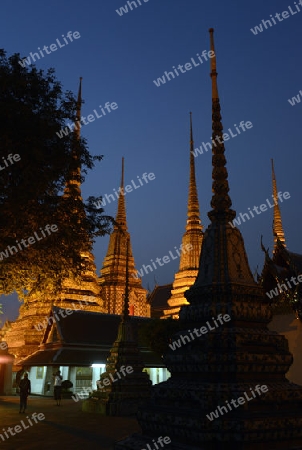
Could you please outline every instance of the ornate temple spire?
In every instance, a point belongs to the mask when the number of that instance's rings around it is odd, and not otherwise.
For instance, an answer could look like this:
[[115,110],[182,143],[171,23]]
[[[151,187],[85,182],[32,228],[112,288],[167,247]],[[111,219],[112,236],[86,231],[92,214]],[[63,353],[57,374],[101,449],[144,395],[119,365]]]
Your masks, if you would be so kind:
[[190,113],[190,166],[189,187],[186,230],[182,238],[181,252],[180,257],[179,270],[175,275],[170,299],[168,301],[170,309],[164,310],[164,317],[169,317],[178,318],[178,314],[181,306],[188,303],[184,296],[184,292],[190,288],[194,282],[198,273],[199,261],[203,236],[203,227],[201,223],[195,173],[194,147],[192,117],[192,113]]
[[285,248],[286,246],[285,241],[285,237],[283,228],[282,223],[281,213],[278,201],[278,195],[277,197],[278,192],[277,187],[275,173],[274,168],[274,164],[273,159],[271,159],[272,167],[272,184],[273,188],[274,210],[273,230],[274,236],[274,249],[275,251],[277,246],[277,242],[278,238],[281,243],[282,243]]
[[66,186],[64,192],[64,197],[73,195],[81,200],[81,184],[80,180],[81,176],[81,167],[78,156],[76,147],[80,139],[80,130],[81,126],[80,124],[81,116],[82,94],[82,77],[80,77],[80,81],[79,85],[77,101],[76,117],[74,127],[74,142],[72,151],[72,155],[74,166],[66,183]]
[[126,243],[126,265],[125,284],[125,290],[124,303],[122,316],[122,320],[123,322],[128,319],[129,315],[129,238],[128,236]]
[[200,218],[199,206],[197,188],[196,184],[195,169],[194,146],[193,134],[192,119],[192,114],[190,111],[190,179],[189,183],[188,206],[186,231],[197,225],[202,228]]
[[[216,58],[213,33],[214,31],[211,27],[210,31],[210,44],[213,55],[211,59],[212,100],[212,194],[213,192],[211,203],[212,210],[208,213],[211,223],[204,234],[200,259],[198,275],[194,287],[209,285],[216,283],[224,283],[237,282],[251,284],[255,284],[248,262],[241,233],[232,222],[236,215],[235,211],[231,207],[232,203],[229,194],[228,173],[226,167],[225,149],[223,139],[223,129],[217,83]],[[186,298],[191,297],[193,291],[192,288],[185,294]]]
[[74,130],[76,138],[78,141],[80,138],[80,132],[81,124],[80,126],[81,114],[82,96],[82,77],[80,77],[80,81],[79,85],[77,101],[77,108],[75,126],[75,130]]
[[121,179],[120,190],[119,188],[120,194],[118,200],[118,206],[117,210],[116,221],[119,225],[121,229],[125,232],[127,231],[126,210],[125,204],[124,185],[124,156],[122,159],[122,170]]
[[146,290],[141,286],[141,281],[135,268],[135,264],[131,246],[130,235],[128,231],[127,224],[124,190],[124,158],[122,158],[122,169],[121,180],[116,217],[116,224],[110,237],[107,253],[104,259],[99,281],[101,288],[101,295],[105,302],[108,313],[115,314],[123,314],[124,309],[125,281],[128,275],[128,289],[127,293],[128,309],[128,314],[130,307],[131,315],[144,316],[150,317],[150,306],[147,302],[146,297]]
[[[193,135],[192,114],[190,111],[190,166],[189,185],[188,200],[187,213],[186,232],[183,234],[179,268],[179,272],[190,270],[196,271],[199,266],[199,261],[203,232],[202,233],[203,227],[201,223],[200,216],[198,197],[196,182],[195,169],[194,144]],[[184,285],[188,289],[192,283],[192,279],[186,281]],[[196,278],[197,272],[190,275],[189,278]],[[183,302],[186,302],[183,296]],[[190,251],[185,250],[190,248]],[[186,273],[186,278],[189,277]],[[173,295],[173,289],[172,291],[172,297]]]
[[228,194],[229,190],[228,179],[228,173],[226,167],[226,160],[224,154],[225,151],[223,139],[223,133],[222,118],[220,112],[220,102],[218,93],[216,63],[216,58],[213,32],[214,34],[214,28],[209,29],[210,35],[211,50],[215,53],[211,61],[211,72],[210,74],[212,81],[212,160],[213,167],[212,174],[213,183],[212,184],[212,190],[213,194],[211,204],[213,210],[208,213],[208,215],[211,221],[222,219],[230,221],[235,217],[236,213],[230,208],[232,204],[231,200]]

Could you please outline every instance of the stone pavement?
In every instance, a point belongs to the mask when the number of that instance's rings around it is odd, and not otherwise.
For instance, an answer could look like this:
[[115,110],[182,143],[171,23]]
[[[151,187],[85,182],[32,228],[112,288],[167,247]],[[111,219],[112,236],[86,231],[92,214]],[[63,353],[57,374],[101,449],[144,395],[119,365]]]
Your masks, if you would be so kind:
[[[56,406],[54,400],[49,397],[30,396],[28,400],[28,406],[26,414],[19,414],[19,396],[0,397],[0,449],[9,450],[39,450],[43,449],[62,450],[113,450],[115,441],[119,440],[135,432],[140,432],[140,428],[135,418],[129,417],[106,417],[96,414],[82,413],[81,408],[81,399],[77,402],[71,399],[63,400],[60,407]],[[44,414],[45,419],[35,423],[31,417],[34,412]],[[22,431],[14,432],[15,425],[19,425]],[[14,436],[8,431],[8,427],[12,427],[12,432]],[[28,421],[27,417],[31,420],[32,424]],[[21,425],[21,419],[25,425]],[[1,438],[1,434],[5,440]]]

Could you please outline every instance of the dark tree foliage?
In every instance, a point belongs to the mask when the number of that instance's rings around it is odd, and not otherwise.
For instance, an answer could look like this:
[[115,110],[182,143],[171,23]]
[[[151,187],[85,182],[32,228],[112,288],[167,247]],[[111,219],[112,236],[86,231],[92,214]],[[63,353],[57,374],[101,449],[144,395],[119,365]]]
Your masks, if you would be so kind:
[[[77,179],[83,181],[84,177],[79,175],[79,166],[82,174],[93,168],[95,161],[100,161],[103,156],[93,156],[89,153],[85,139],[77,140],[72,132],[60,138],[56,133],[66,126],[66,121],[75,122],[77,101],[70,91],[63,92],[61,84],[55,77],[54,68],[45,72],[34,67],[21,67],[19,53],[7,58],[5,51],[0,49],[0,294],[9,294],[15,291],[24,299],[46,289],[50,294],[60,288],[62,280],[69,275],[77,277],[80,269],[84,269],[80,256],[81,252],[90,250],[95,237],[110,232],[112,221],[111,217],[103,216],[104,210],[93,205],[102,198],[89,197],[86,205],[81,198],[76,198],[76,192],[71,185],[69,196],[62,196],[67,181],[72,174],[77,174]],[[58,232],[41,233],[48,224],[58,226]],[[41,239],[36,238],[32,246],[28,242],[28,238],[35,237],[35,231]]]
[[172,338],[174,334],[181,330],[180,321],[173,319],[170,318],[166,319],[154,319],[145,324],[141,325],[139,329],[139,338],[142,343],[150,348],[155,352],[161,355],[163,355],[166,351],[170,342],[172,342]]

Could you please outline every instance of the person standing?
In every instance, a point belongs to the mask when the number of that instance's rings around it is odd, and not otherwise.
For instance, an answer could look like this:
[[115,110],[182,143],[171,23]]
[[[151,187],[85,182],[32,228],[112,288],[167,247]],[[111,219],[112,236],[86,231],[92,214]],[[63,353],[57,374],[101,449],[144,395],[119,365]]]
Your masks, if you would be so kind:
[[62,378],[60,370],[59,370],[55,373],[54,378],[54,398],[56,402],[57,406],[60,406],[61,400],[62,382]]
[[[29,374],[25,373],[23,379],[22,378],[19,384],[20,394],[20,409],[19,413],[25,413],[25,411],[27,407],[27,398],[29,394],[30,396],[31,390],[31,383],[29,379],[28,380],[28,375]],[[23,408],[23,412],[22,410]]]

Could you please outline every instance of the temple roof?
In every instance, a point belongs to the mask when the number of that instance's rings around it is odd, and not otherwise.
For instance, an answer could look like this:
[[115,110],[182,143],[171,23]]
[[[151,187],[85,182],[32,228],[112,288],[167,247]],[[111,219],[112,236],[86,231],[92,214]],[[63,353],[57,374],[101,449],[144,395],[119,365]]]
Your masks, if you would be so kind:
[[[285,243],[283,242],[277,237],[277,239],[272,257],[270,257],[268,252],[262,244],[262,249],[265,253],[265,263],[260,278],[261,283],[266,294],[272,298],[272,303],[273,311],[277,314],[279,310],[283,311],[282,306],[287,305],[287,307],[295,311],[299,318],[302,320],[302,286],[297,277],[302,274],[302,255],[290,251],[285,247]],[[271,295],[273,291],[278,292],[278,295]]]
[[167,284],[160,286],[156,285],[153,290],[149,295],[148,297],[148,301],[151,306],[151,317],[154,318],[159,318],[162,316],[163,312],[165,309],[169,308],[168,301],[171,295],[172,284]]
[[280,254],[284,259],[287,263],[289,265],[290,269],[296,273],[296,275],[302,274],[302,255],[297,253],[292,252],[287,249],[283,246],[280,249]]
[[[114,315],[83,311],[72,311],[72,314],[66,315],[68,310],[54,307],[51,316],[55,322],[49,324],[45,331],[44,337],[38,351],[23,360],[21,364],[25,366],[48,365],[59,365],[66,366],[70,365],[83,366],[90,365],[94,363],[103,363],[105,364],[111,348],[116,338],[121,319],[121,315]],[[139,343],[139,347],[146,367],[164,367],[161,357],[144,346]],[[149,318],[130,316],[129,319],[133,324],[137,336],[139,326],[151,320]]]

